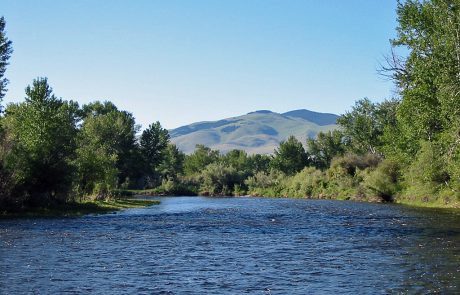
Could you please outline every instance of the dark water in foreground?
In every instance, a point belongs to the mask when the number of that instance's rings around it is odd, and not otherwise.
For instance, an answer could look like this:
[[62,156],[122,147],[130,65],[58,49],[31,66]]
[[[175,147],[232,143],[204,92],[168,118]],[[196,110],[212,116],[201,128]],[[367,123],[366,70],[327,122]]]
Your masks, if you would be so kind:
[[60,294],[64,293],[131,294],[326,294],[449,293],[460,293],[460,213],[440,212],[388,205],[332,201],[242,198],[215,199],[196,197],[161,198],[161,205],[142,209],[134,209],[114,214],[77,218],[0,220],[0,294]]

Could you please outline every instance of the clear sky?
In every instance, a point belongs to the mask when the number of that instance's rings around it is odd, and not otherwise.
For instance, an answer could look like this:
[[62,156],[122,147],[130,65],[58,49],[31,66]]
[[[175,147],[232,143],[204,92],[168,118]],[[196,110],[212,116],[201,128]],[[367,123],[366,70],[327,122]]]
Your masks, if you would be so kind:
[[168,129],[198,121],[221,119],[261,109],[283,112],[303,108],[322,112],[343,113],[353,105],[355,100],[365,97],[377,102],[392,96],[393,84],[378,76],[376,71],[383,55],[390,51],[389,39],[395,37],[396,17],[396,1],[390,0],[275,0],[185,0],[181,1],[127,0],[76,0],[70,1],[52,0],[0,0],[0,14],[6,18],[7,35],[13,42],[14,52],[6,74],[10,83],[5,102],[23,101],[25,88],[37,76],[47,77],[57,96],[85,103],[94,100],[112,100],[119,108],[129,110],[143,126],[158,120]]

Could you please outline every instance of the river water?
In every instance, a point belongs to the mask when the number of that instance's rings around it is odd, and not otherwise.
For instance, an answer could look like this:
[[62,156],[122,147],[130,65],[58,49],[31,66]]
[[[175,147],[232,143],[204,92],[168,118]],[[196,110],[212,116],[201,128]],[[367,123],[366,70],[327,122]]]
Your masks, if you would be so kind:
[[452,211],[417,209],[401,206],[340,201],[244,198],[165,197],[160,199],[161,205],[138,209],[131,209],[113,214],[72,218],[28,219],[0,220],[0,294],[74,294],[85,293],[108,294],[331,294],[460,293],[460,214]]

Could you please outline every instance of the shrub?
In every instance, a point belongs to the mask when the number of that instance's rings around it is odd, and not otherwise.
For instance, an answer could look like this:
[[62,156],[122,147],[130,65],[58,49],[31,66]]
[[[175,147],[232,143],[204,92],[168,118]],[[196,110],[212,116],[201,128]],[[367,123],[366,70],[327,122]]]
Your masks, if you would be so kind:
[[442,156],[442,151],[439,145],[431,142],[422,142],[421,147],[416,156],[416,158],[404,174],[404,183],[406,187],[404,194],[407,197],[417,198],[426,201],[434,200],[437,192],[447,185],[449,180],[449,175],[446,168],[447,168]]
[[368,172],[365,176],[363,181],[363,185],[383,201],[392,201],[399,192],[401,188],[399,183],[400,179],[400,168],[398,163],[388,160],[383,160],[377,168]]
[[288,178],[285,182],[286,187],[284,191],[284,195],[291,197],[317,197],[322,194],[323,191],[326,186],[325,174],[319,170],[318,170],[313,167],[307,167],[292,177]]

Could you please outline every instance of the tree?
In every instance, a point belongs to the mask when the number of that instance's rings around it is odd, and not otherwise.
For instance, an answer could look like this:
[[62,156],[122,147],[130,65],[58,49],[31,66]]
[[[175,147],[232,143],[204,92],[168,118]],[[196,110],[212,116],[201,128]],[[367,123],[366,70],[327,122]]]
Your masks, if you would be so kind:
[[233,167],[241,174],[243,178],[245,178],[252,173],[251,169],[252,171],[251,162],[249,161],[249,157],[245,151],[235,149],[230,151],[226,154],[222,156],[222,162],[229,166]]
[[316,168],[321,169],[326,169],[330,167],[331,162],[334,157],[344,155],[346,147],[344,141],[344,137],[343,133],[339,130],[334,130],[326,133],[320,132],[315,139],[307,138],[307,149],[311,159],[312,163]]
[[195,151],[190,155],[186,156],[185,161],[184,167],[186,175],[192,175],[201,172],[206,166],[219,160],[219,151],[213,150],[203,145],[196,145]]
[[272,167],[288,175],[294,174],[302,170],[308,163],[308,156],[303,146],[294,136],[290,136],[287,141],[281,142],[279,148],[275,152],[274,156],[271,162]]
[[404,172],[409,194],[417,195],[422,188],[432,187],[423,194],[435,194],[439,187],[449,187],[452,193],[457,190],[457,185],[450,187],[457,182],[458,177],[460,139],[460,0],[440,0],[422,1],[410,0],[398,3],[397,13],[398,17],[397,38],[391,41],[394,48],[401,47],[408,51],[407,57],[395,59],[403,61],[399,63],[399,70],[389,67],[398,88],[402,100],[397,109],[397,128],[385,132],[385,152],[394,159],[405,164]]
[[77,169],[77,176],[76,189],[80,196],[92,194],[101,197],[105,197],[109,192],[117,187],[119,170],[117,168],[118,154],[110,142],[110,138],[104,136],[110,132],[103,130],[113,128],[113,125],[108,125],[109,117],[104,116],[90,116],[86,118],[79,132],[77,139],[78,146],[77,151],[77,157],[75,161],[75,165]]
[[12,177],[11,172],[6,170],[5,163],[5,158],[8,153],[10,149],[10,145],[6,142],[5,133],[2,126],[2,117],[3,110],[2,101],[6,91],[6,85],[8,84],[8,80],[4,76],[9,59],[13,51],[12,48],[12,42],[8,40],[5,34],[5,21],[2,16],[0,19],[0,206],[6,206],[6,203],[10,201],[10,196],[11,190],[13,186],[13,181]]
[[33,81],[33,85],[26,88],[26,95],[25,102],[18,104],[12,104],[7,107],[4,123],[7,140],[12,143],[12,148],[6,158],[6,168],[14,174],[15,180],[18,185],[15,192],[18,196],[23,197],[30,203],[40,203],[59,200],[65,201],[71,188],[73,169],[71,162],[75,154],[75,141],[78,104],[64,101],[55,97],[46,78],[39,78]]
[[166,149],[164,153],[164,157],[162,162],[160,166],[161,176],[165,179],[177,179],[177,177],[183,173],[184,169],[185,154],[178,149],[176,145],[172,144],[168,144]]
[[112,112],[117,112],[119,111],[117,107],[112,102],[108,101],[100,102],[101,101],[96,101],[82,106],[81,113],[83,118],[88,118],[86,117],[93,116],[106,115]]
[[271,157],[268,155],[255,154],[248,157],[249,164],[252,174],[255,174],[259,172],[267,172],[271,169],[270,168]]
[[165,158],[167,151],[170,135],[166,129],[162,128],[161,124],[157,121],[156,123],[150,124],[148,128],[142,132],[140,140],[140,147],[143,159],[145,161],[147,174],[150,174],[150,177],[156,178],[158,175],[160,167],[159,167]]
[[406,136],[422,140],[434,141],[437,134],[453,125],[458,124],[460,112],[460,1],[456,0],[412,1],[399,2],[397,10],[398,18],[397,38],[391,42],[394,47],[403,47],[409,49],[409,53],[404,62],[404,74],[394,76],[400,87],[400,93],[403,98],[398,113],[398,117],[401,124],[405,125]]
[[130,182],[139,175],[136,139],[136,133],[138,129],[132,114],[125,111],[120,111],[110,102],[96,102],[83,107],[84,119],[78,137],[78,144],[76,164],[79,172],[79,182],[82,193],[88,194],[89,193],[104,195],[118,186],[124,184],[129,186]]
[[346,113],[338,118],[337,122],[342,127],[342,131],[344,135],[344,139],[350,147],[352,151],[361,154],[369,153],[374,154],[381,153],[380,149],[383,145],[382,136],[386,127],[396,125],[396,112],[399,102],[396,100],[388,100],[381,103],[372,103],[367,97],[356,102],[351,111]]
[[204,194],[215,195],[232,195],[235,185],[241,183],[239,171],[233,167],[220,162],[216,162],[208,165],[206,167],[201,173],[202,181],[203,179],[200,189]]
[[7,89],[6,88],[8,81],[4,76],[9,59],[13,51],[12,46],[12,42],[6,37],[5,32],[5,25],[6,25],[4,17],[1,17],[0,20],[0,114],[2,111],[1,103]]

